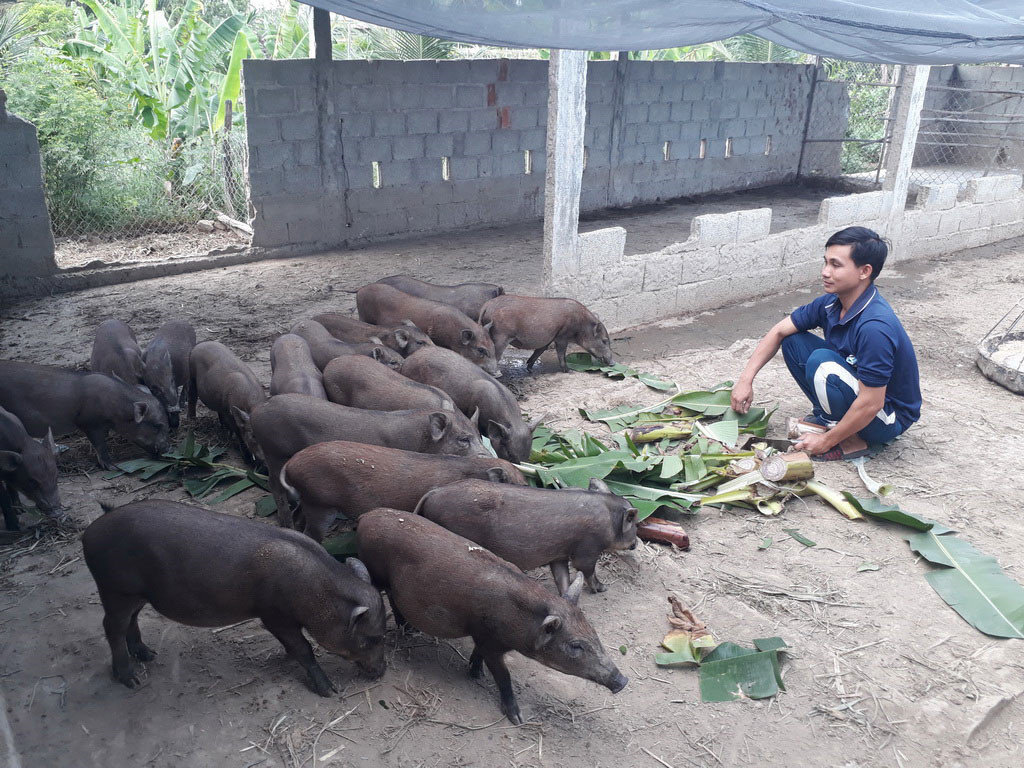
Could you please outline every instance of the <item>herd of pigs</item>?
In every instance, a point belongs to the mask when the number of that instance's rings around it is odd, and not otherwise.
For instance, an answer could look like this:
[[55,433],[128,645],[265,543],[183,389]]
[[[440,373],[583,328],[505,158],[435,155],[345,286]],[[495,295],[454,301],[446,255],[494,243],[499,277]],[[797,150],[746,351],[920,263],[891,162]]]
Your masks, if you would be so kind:
[[[331,312],[300,321],[272,344],[270,398],[254,372],[220,341],[197,342],[193,326],[181,319],[165,323],[143,351],[127,324],[111,318],[98,326],[88,372],[15,361],[0,361],[0,500],[8,529],[18,529],[19,492],[54,518],[64,513],[58,492],[55,436],[83,431],[103,468],[115,467],[106,441],[110,429],[156,455],[166,452],[185,403],[193,421],[199,399],[216,414],[250,463],[266,465],[280,527],[182,503],[148,499],[105,510],[82,534],[83,556],[99,590],[115,678],[131,689],[140,684],[132,661],[150,662],[156,654],[142,641],[137,616],[147,602],[169,619],[194,626],[219,627],[257,617],[306,671],[313,691],[327,697],[334,690],[302,631],[376,678],[385,672],[385,611],[381,591],[388,596],[396,624],[442,638],[472,637],[470,674],[478,678],[485,662],[497,683],[503,713],[516,725],[522,721],[504,657],[512,649],[559,671],[591,680],[617,692],[627,684],[578,605],[584,582],[593,592],[605,590],[594,570],[602,551],[636,547],[637,511],[595,478],[588,490],[531,488],[515,465],[529,458],[534,423],[527,423],[514,396],[499,381],[498,363],[508,345],[531,351],[528,368],[553,344],[563,371],[568,344],[573,342],[608,364],[612,361],[608,332],[594,314],[572,299],[514,296],[487,282],[444,287],[397,275],[365,286],[355,293],[359,319]],[[355,520],[359,556],[340,563],[319,544],[338,517]],[[553,574],[557,594],[523,572],[547,565]],[[570,581],[569,562],[580,572]]]

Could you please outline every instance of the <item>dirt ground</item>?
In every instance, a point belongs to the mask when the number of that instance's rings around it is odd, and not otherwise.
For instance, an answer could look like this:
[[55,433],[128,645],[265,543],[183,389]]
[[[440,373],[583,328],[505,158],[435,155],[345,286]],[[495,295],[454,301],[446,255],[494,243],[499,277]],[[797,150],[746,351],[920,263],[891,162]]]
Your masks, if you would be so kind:
[[[389,669],[380,681],[367,681],[342,659],[322,654],[323,665],[342,692],[327,700],[314,695],[275,639],[253,623],[217,631],[184,627],[144,609],[141,631],[160,656],[146,667],[142,689],[130,692],[112,680],[98,601],[74,531],[54,532],[0,548],[0,759],[13,768],[80,766],[472,766],[779,766],[1003,768],[1024,763],[1024,669],[1021,643],[980,635],[947,606],[924,580],[928,567],[911,553],[899,529],[868,521],[851,522],[816,501],[795,501],[777,519],[742,510],[704,509],[686,521],[693,548],[677,553],[654,544],[606,558],[600,567],[608,592],[584,595],[580,604],[631,682],[619,695],[511,654],[510,667],[527,724],[517,728],[501,718],[492,680],[472,681],[466,671],[470,643],[388,631]],[[974,344],[1021,295],[1023,239],[923,262],[889,265],[878,284],[901,316],[918,351],[924,397],[923,420],[869,465],[874,478],[896,484],[899,505],[949,525],[1024,581],[1023,400],[982,377],[973,364]],[[401,271],[443,282],[488,278],[521,292],[536,291],[542,269],[536,239],[528,230],[492,230],[290,260],[269,261],[23,302],[4,310],[0,352],[4,357],[73,366],[87,362],[94,325],[112,314],[130,322],[143,343],[164,320],[181,315],[193,320],[201,339],[221,339],[268,380],[270,343],[295,320],[324,310],[352,308],[352,290],[368,280]],[[612,341],[622,359],[692,389],[736,377],[759,335],[786,312],[817,295],[815,288],[629,330]],[[701,704],[696,672],[654,666],[671,593],[695,610],[719,639],[747,643],[753,638],[781,635],[791,647],[782,667],[787,691],[772,700]],[[524,408],[559,429],[582,425],[577,408],[655,402],[659,396],[638,383],[556,372],[548,355],[536,375],[524,375],[521,356],[504,366]],[[184,499],[180,487],[126,478],[103,480],[83,438],[70,437],[62,462],[61,493],[80,527],[99,516],[99,498],[119,503],[151,496]],[[785,416],[807,411],[801,395],[778,359],[761,372],[755,391],[758,404],[780,403],[770,434],[780,435]],[[822,465],[817,475],[833,486],[866,495],[851,464]],[[201,442],[225,441],[212,414],[201,409],[196,431]],[[254,490],[219,505],[232,514],[253,515]],[[782,530],[794,527],[818,544],[805,549]],[[115,459],[138,455],[128,444],[114,442]],[[857,571],[865,561],[881,566],[875,571]],[[776,543],[759,551],[764,536]]]

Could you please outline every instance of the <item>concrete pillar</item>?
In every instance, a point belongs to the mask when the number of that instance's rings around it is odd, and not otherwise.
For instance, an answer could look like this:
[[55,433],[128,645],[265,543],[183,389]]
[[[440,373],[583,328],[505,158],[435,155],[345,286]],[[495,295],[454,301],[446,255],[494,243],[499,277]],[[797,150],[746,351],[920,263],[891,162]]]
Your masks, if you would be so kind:
[[313,46],[312,55],[318,62],[325,61],[331,61],[332,55],[330,12],[318,7],[313,7],[313,35],[312,40]]
[[888,225],[887,235],[893,244],[891,258],[897,260],[903,257],[906,251],[903,235],[903,220],[911,170],[930,70],[930,66],[905,66],[903,70],[903,77],[893,123],[891,140],[885,162],[885,176],[882,189],[891,192],[887,215]]
[[582,181],[586,95],[587,51],[552,50],[549,63],[549,89],[546,146],[545,213],[544,229],[545,287],[549,292],[554,281],[578,272],[576,245]]

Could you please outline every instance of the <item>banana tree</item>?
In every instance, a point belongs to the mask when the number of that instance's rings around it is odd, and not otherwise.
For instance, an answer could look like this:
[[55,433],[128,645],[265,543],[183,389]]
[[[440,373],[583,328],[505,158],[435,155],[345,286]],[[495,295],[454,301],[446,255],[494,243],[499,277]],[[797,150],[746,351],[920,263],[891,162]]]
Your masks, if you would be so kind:
[[247,16],[235,13],[212,26],[201,18],[201,0],[188,0],[175,24],[171,25],[154,0],[82,0],[95,17],[62,50],[67,57],[88,61],[98,81],[128,90],[137,117],[155,139],[188,138],[216,130],[223,124],[225,99],[237,99],[241,81],[241,63],[251,50]]

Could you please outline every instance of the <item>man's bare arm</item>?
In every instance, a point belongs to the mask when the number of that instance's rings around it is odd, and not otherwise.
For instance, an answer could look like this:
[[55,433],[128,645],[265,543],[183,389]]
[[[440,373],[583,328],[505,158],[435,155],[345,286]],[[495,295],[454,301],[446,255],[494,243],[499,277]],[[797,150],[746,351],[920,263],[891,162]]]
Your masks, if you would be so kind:
[[750,408],[753,398],[753,381],[758,373],[777,353],[785,337],[795,334],[798,330],[790,317],[786,317],[771,328],[765,336],[759,341],[732,391],[731,405],[733,409],[740,413],[746,413]]
[[814,455],[826,452],[847,438],[868,426],[884,405],[886,390],[886,386],[876,387],[868,387],[860,383],[859,393],[848,411],[836,425],[823,434],[807,433],[793,447]]

